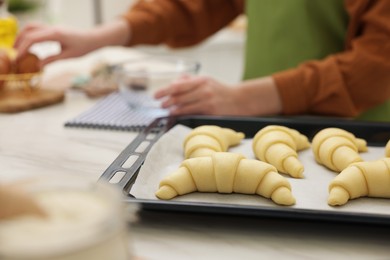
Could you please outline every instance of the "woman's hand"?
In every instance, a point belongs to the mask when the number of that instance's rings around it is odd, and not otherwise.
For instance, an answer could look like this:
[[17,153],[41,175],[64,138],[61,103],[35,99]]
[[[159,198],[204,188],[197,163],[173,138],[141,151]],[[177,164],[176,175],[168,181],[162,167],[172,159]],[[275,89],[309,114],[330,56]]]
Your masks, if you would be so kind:
[[42,61],[42,66],[57,60],[62,59],[80,56],[89,52],[92,50],[94,45],[90,36],[82,30],[63,27],[51,26],[35,23],[27,24],[18,35],[14,46],[17,50],[18,54],[17,58],[25,55],[33,44],[48,41],[54,41],[59,43],[61,47],[60,53],[49,57]]
[[177,80],[167,87],[161,89],[155,93],[155,98],[166,98],[162,103],[162,108],[169,108],[172,115],[195,114],[204,114],[219,115],[236,114],[237,112],[235,106],[236,103],[233,89],[208,77],[203,76],[197,77],[191,77],[187,76]]
[[86,30],[56,26],[52,26],[36,23],[31,23],[25,26],[18,35],[14,45],[15,49],[17,49],[17,59],[24,56],[29,50],[31,46],[37,43],[51,41],[58,42],[61,47],[60,53],[48,57],[42,61],[42,66],[57,60],[81,56],[99,48],[111,45],[125,45],[129,39],[130,35],[130,29],[128,23],[122,19],[117,20],[101,26]]
[[192,77],[187,76],[177,80],[170,85],[159,90],[155,94],[155,98],[163,100],[162,107],[170,109],[171,115],[177,115],[196,114],[244,116],[280,114],[281,110],[281,101],[274,82],[271,77],[262,78],[254,80],[243,82],[236,86],[230,86],[217,81],[209,77],[202,76]]

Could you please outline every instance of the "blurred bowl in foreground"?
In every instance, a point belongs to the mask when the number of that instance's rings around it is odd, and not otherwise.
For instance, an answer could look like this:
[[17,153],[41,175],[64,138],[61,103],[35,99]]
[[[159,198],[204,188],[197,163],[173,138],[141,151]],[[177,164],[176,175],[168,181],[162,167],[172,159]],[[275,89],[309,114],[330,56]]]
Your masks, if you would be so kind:
[[66,175],[67,176],[42,176],[22,181],[20,187],[36,201],[46,213],[46,217],[40,217],[33,215],[25,215],[0,221],[0,258],[7,260],[79,260],[90,259],[99,260],[113,259],[124,260],[133,259],[129,245],[129,236],[127,218],[129,214],[125,210],[120,191],[107,183],[99,183],[79,177]]

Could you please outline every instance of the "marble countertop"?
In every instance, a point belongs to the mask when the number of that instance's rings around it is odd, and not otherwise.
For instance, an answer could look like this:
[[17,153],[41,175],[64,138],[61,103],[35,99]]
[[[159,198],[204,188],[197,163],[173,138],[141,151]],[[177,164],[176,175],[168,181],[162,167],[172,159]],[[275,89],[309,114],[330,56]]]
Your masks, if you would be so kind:
[[[389,259],[390,253],[389,241],[390,235],[390,227],[386,226],[306,221],[252,217],[182,213],[172,212],[142,211],[130,226],[130,243],[136,256],[140,259],[293,259]],[[97,180],[104,171],[118,155],[135,137],[136,133],[128,132],[64,127],[64,122],[76,116],[93,105],[98,100],[88,98],[81,92],[68,90],[64,102],[54,106],[13,114],[0,114],[0,181],[7,181],[39,174],[65,174],[69,172],[77,173]],[[71,68],[75,69],[79,66],[85,67],[84,59],[56,63],[48,72],[54,74]],[[113,56],[111,51],[105,50],[88,58],[104,55]]]

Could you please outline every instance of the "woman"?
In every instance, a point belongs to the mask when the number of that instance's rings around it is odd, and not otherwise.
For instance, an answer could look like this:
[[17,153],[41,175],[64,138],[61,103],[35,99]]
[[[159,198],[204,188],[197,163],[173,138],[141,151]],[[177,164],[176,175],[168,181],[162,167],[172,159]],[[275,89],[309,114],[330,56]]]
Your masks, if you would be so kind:
[[[248,19],[245,71],[242,82],[234,86],[228,86],[211,78],[201,76],[184,78],[157,92],[155,98],[165,98],[162,106],[169,109],[173,115],[192,114],[235,115],[300,115],[305,114],[350,117],[361,116],[363,112],[368,113],[365,118],[381,120],[390,119],[390,112],[386,115],[386,102],[390,97],[390,2],[385,0],[332,0],[328,1],[314,0],[299,0],[295,1],[277,0],[186,0],[180,1],[170,0],[138,1],[119,21],[84,31],[38,25],[29,25],[20,34],[15,45],[22,56],[33,43],[50,40],[60,41],[63,50],[59,55],[46,59],[43,64],[64,58],[79,56],[101,47],[109,45],[134,46],[138,44],[166,44],[173,48],[192,46],[202,41],[225,26],[240,14],[245,13]],[[376,113],[365,112],[373,108],[377,109]]]

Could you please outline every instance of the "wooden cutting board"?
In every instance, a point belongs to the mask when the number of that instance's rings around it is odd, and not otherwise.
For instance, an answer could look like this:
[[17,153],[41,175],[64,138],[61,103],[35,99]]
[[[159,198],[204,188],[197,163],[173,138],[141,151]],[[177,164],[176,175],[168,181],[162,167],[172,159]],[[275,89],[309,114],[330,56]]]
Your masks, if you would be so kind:
[[65,96],[64,90],[47,89],[41,88],[37,88],[29,90],[21,89],[14,89],[4,88],[0,90],[0,112],[5,113],[13,113],[20,112],[33,109],[47,106],[62,102]]

